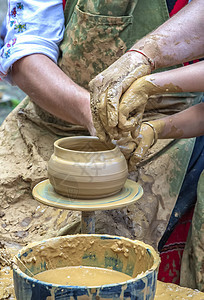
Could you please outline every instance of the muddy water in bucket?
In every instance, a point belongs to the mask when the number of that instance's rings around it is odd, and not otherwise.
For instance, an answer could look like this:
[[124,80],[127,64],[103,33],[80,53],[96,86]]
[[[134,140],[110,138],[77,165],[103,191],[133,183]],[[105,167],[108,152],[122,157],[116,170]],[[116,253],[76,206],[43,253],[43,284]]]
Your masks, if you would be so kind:
[[110,284],[121,283],[128,280],[132,279],[132,277],[120,272],[103,268],[92,267],[82,266],[76,266],[72,267],[66,267],[50,270],[45,271],[40,273],[35,276],[36,279],[46,282],[54,283],[55,284],[81,286],[97,286],[106,284]]
[[[126,238],[104,235],[75,235],[71,236],[59,237],[29,245],[21,250],[18,255],[22,263],[16,260],[14,267],[14,284],[17,300],[42,300],[59,299],[57,300],[72,299],[82,300],[91,299],[153,299],[155,293],[158,269],[160,261],[159,256],[152,247],[141,242],[131,240]],[[106,272],[119,273],[123,278],[121,283],[116,283],[99,285],[95,279],[87,285],[72,285],[54,284],[36,279],[38,275],[47,270],[58,270],[65,267],[72,268],[77,272],[77,268],[83,269],[88,268],[93,271],[99,268],[102,273],[106,268]],[[32,278],[30,272],[35,275]],[[80,271],[77,276],[80,277]]]

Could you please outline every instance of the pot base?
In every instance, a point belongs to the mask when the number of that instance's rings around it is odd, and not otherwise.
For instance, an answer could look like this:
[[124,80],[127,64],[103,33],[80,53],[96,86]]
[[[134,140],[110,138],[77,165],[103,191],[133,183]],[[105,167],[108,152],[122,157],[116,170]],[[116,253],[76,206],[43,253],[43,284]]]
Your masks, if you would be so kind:
[[[117,189],[118,185],[117,180],[116,181],[112,180],[110,185],[110,182],[98,182],[93,182],[92,185],[93,187],[94,185],[94,189],[90,189],[90,185],[89,185],[85,182],[77,182],[69,180],[69,181],[59,179],[55,177],[49,176],[49,180],[53,187],[56,193],[57,193],[68,198],[81,199],[86,199],[88,200],[108,197],[113,195],[119,193],[122,188],[121,186]],[[122,180],[121,183],[122,187],[123,186],[126,180]],[[104,189],[104,186],[106,186],[106,189]]]

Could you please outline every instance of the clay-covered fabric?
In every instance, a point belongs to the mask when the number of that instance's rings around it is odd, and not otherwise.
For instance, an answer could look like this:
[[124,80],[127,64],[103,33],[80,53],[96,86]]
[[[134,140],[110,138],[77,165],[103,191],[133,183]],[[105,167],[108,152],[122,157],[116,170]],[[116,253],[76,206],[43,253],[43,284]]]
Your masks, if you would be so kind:
[[[60,46],[62,53],[62,57],[58,62],[63,71],[79,84],[87,88],[90,81],[92,79],[116,60],[139,39],[166,21],[169,17],[166,0],[114,0],[110,1],[106,0],[100,1],[89,0],[89,1],[84,0],[74,1],[67,1],[65,10],[66,14],[66,27],[63,41]],[[144,13],[145,15],[145,23],[144,20]]]
[[62,227],[68,223],[72,223],[79,216],[79,212],[72,215],[68,212],[43,206],[33,199],[31,192],[35,184],[47,177],[47,163],[53,151],[53,144],[55,140],[63,136],[78,135],[85,135],[89,133],[79,126],[73,126],[62,121],[55,119],[41,110],[39,115],[29,98],[25,98],[20,104],[7,118],[3,123],[0,129],[0,164],[1,168],[0,177],[0,225],[1,229],[0,234],[0,241],[9,243],[12,246],[16,244],[20,245],[49,236],[57,235]]

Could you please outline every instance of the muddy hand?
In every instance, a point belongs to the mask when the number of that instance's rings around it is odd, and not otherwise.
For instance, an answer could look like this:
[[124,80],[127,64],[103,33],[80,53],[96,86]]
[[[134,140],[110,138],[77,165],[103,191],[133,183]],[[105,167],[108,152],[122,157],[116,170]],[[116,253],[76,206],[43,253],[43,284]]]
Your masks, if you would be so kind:
[[157,141],[157,139],[163,138],[163,134],[165,126],[166,126],[165,119],[157,119],[159,120],[155,120],[147,122],[143,122],[141,126],[140,131],[138,135],[134,140],[135,144],[137,145],[135,149],[132,153],[128,162],[129,171],[133,171],[136,169],[136,165],[142,160],[148,151]]
[[132,137],[131,132],[123,132],[120,134],[120,138],[117,140],[113,140],[113,143],[117,144],[121,151],[124,155],[127,161],[130,157],[131,155],[134,151],[136,147],[136,144]]
[[135,142],[137,145],[136,149],[132,154],[129,160],[128,165],[129,171],[134,171],[136,168],[137,163],[141,161],[142,157],[143,159],[145,155],[151,146],[156,142],[155,139],[155,135],[154,131],[152,127],[144,123],[142,123],[140,131],[138,136],[135,140]]
[[109,67],[97,76],[91,81],[89,85],[91,96],[91,107],[93,118],[94,126],[96,130],[98,137],[105,141],[109,137],[112,139],[117,138],[118,132],[117,128],[118,122],[118,118],[119,102],[122,95],[127,89],[136,79],[145,75],[150,74],[151,70],[151,66],[148,60],[144,56],[139,53],[135,52],[128,52],[116,61]]
[[150,96],[162,94],[171,93],[182,92],[181,88],[171,83],[167,84],[159,85],[155,83],[155,79],[158,74],[148,75],[138,79],[132,83],[132,84],[127,90],[122,97],[119,107],[119,122],[118,127],[123,131],[132,131],[133,138],[137,137],[139,133],[140,127],[142,120],[144,110],[148,100]]

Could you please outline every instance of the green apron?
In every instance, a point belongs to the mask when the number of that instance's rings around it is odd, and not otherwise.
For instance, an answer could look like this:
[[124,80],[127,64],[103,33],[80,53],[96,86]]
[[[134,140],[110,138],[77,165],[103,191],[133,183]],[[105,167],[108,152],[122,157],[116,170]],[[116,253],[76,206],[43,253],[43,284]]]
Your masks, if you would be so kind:
[[[105,69],[116,60],[139,39],[166,21],[169,17],[168,11],[165,0],[119,0],[109,1],[105,0],[101,1],[84,1],[86,0],[72,1],[68,0],[66,5],[65,12],[66,27],[63,41],[60,46],[62,53],[62,57],[59,61],[60,66],[64,72],[80,85],[87,87],[90,80]],[[145,12],[145,23],[144,20],[144,10]]]

